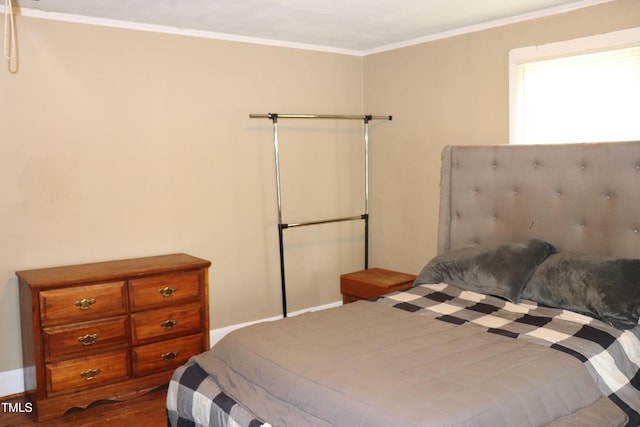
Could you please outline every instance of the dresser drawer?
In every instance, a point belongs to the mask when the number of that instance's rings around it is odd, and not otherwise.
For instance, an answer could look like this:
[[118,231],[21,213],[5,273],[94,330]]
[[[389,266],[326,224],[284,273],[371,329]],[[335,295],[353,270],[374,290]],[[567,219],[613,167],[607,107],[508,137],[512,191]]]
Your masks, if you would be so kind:
[[52,395],[90,388],[114,382],[128,378],[130,376],[129,365],[129,350],[114,351],[100,354],[95,354],[90,357],[83,357],[59,362],[47,363],[45,367],[46,371],[46,378],[48,395]]
[[126,313],[127,309],[126,302],[125,281],[113,282],[49,290],[40,292],[40,308],[41,322],[43,326],[71,321],[80,322],[97,318],[102,318]]
[[134,376],[141,376],[165,370],[172,370],[183,364],[192,356],[203,352],[203,334],[194,335],[146,345],[133,348],[133,366]]
[[157,309],[145,312],[131,314],[132,339],[132,343],[136,345],[155,340],[169,338],[175,336],[198,332],[202,330],[202,310],[201,303],[193,303],[187,305]]
[[85,353],[91,353],[106,348],[112,349],[128,345],[128,320],[127,316],[119,316],[119,317],[62,326],[43,328],[43,337],[45,356],[46,360],[50,360],[56,358],[73,354],[82,355]]
[[200,289],[201,271],[188,271],[174,274],[159,275],[138,279],[130,280],[129,284],[130,290],[130,302],[132,311],[140,310],[193,300],[200,300]]

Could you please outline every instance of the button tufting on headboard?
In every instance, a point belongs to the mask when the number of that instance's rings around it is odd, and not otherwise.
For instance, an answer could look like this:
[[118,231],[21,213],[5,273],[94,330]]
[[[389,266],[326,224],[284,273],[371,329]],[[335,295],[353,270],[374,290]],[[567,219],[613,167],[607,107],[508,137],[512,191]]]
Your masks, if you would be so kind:
[[442,252],[474,244],[492,243],[533,238],[540,238],[555,244],[559,249],[587,253],[633,257],[640,257],[640,151],[640,141],[614,143],[543,145],[449,146],[443,150],[442,163],[438,252]]

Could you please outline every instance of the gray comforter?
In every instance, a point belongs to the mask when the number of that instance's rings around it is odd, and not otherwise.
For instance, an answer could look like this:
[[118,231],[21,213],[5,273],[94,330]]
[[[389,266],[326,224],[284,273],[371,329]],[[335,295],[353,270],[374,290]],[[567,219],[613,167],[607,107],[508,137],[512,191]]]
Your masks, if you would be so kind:
[[259,418],[277,427],[326,426],[537,426],[555,423],[562,426],[575,425],[620,426],[626,423],[626,415],[599,391],[585,366],[570,355],[522,340],[481,332],[472,324],[461,327],[426,316],[420,316],[379,303],[362,301],[337,308],[254,325],[230,333],[210,351],[196,357],[195,361],[214,378],[223,390]]

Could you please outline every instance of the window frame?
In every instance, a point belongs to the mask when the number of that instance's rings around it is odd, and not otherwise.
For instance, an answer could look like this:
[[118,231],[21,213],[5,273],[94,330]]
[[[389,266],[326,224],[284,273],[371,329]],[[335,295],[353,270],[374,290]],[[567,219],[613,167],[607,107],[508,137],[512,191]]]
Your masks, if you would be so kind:
[[521,70],[520,65],[524,63],[556,58],[585,54],[593,52],[619,49],[629,47],[640,46],[640,27],[612,32],[541,45],[510,49],[509,55],[509,144],[523,144],[521,104],[520,93]]

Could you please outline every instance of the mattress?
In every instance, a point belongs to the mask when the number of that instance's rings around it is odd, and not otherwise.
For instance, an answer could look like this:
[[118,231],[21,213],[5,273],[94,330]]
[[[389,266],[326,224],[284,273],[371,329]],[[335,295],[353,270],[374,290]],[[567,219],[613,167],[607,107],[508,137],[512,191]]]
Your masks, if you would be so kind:
[[561,310],[539,307],[530,302],[511,304],[500,299],[441,284],[419,286],[384,297],[375,302],[362,301],[332,309],[254,325],[230,333],[211,350],[195,357],[176,372],[170,384],[167,400],[168,417],[171,425],[256,426],[266,423],[276,426],[386,426],[577,425],[610,426],[637,425],[640,400],[640,328],[621,331],[588,317]]

